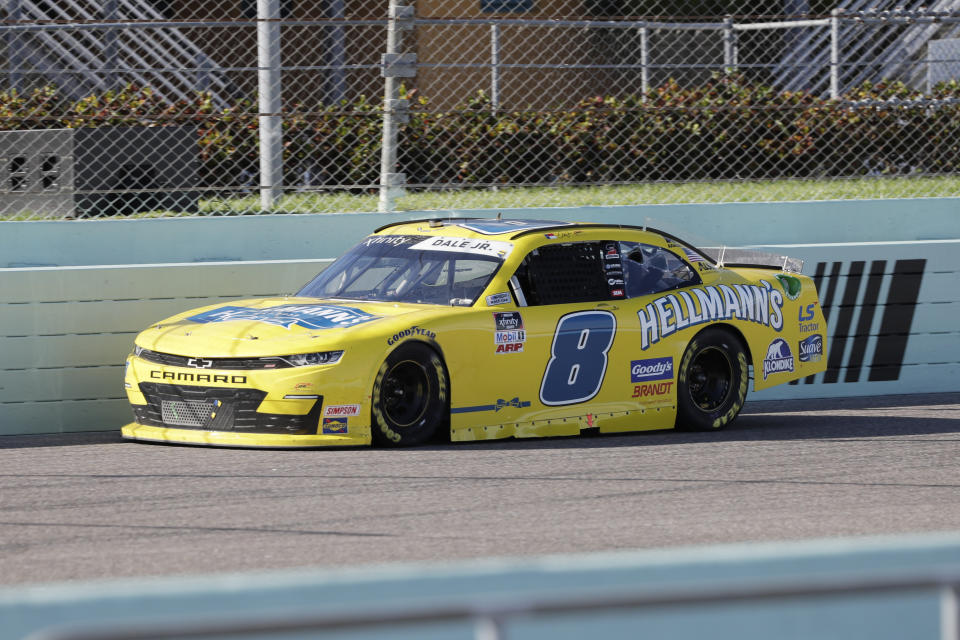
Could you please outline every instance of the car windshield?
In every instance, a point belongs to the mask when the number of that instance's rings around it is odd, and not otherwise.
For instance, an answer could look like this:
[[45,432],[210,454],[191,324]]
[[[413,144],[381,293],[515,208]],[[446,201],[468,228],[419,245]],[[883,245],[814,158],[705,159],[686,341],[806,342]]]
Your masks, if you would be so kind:
[[398,236],[370,236],[338,259],[298,292],[299,296],[449,305],[470,306],[482,293],[512,247],[510,243],[488,240],[423,236]]

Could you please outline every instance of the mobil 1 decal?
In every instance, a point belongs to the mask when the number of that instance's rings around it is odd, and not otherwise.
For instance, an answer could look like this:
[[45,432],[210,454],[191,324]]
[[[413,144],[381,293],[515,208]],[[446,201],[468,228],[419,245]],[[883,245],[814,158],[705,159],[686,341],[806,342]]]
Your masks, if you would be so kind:
[[495,329],[494,337],[495,353],[500,354],[523,352],[526,336],[522,315],[518,312],[493,312]]
[[[827,331],[814,320],[812,309],[801,305],[797,319],[801,340],[797,346],[801,361],[819,359],[827,345],[827,369],[819,380],[824,383],[857,382],[863,380],[866,366],[866,381],[894,381],[899,379],[914,318],[926,263],[926,259],[905,259],[893,261],[880,260],[842,262],[818,262],[813,276],[820,298],[823,314],[829,329],[829,346]],[[868,344],[872,335],[876,335],[876,346],[868,363]],[[818,380],[818,376],[808,376],[803,382],[810,384]],[[879,328],[873,328],[879,314]]]

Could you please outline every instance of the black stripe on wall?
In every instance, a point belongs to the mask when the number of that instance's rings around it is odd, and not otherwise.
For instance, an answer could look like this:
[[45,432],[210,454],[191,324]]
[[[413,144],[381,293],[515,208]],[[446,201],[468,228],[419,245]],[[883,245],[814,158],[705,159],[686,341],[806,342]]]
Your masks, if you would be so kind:
[[828,384],[837,382],[839,378],[839,371],[842,364],[846,343],[856,306],[865,265],[865,261],[853,261],[851,265],[836,323],[833,328],[834,337],[829,349],[828,363],[823,382]]
[[860,378],[870,332],[872,325],[883,277],[887,262],[882,260],[872,262],[855,335],[847,370],[845,375],[844,382],[858,382]]
[[900,373],[915,312],[924,270],[926,263],[926,259],[913,259],[911,260],[899,260],[895,263],[893,276],[882,320],[876,348],[870,370],[869,381],[889,381],[899,379]]

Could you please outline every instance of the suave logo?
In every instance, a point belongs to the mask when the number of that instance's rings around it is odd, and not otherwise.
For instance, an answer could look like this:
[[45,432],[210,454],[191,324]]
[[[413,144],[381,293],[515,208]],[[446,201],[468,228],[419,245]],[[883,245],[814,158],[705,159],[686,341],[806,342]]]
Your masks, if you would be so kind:
[[815,334],[804,339],[799,342],[799,358],[800,362],[817,362],[822,359],[823,351],[823,339],[821,334]]
[[674,376],[673,357],[667,357],[663,358],[659,358],[631,361],[631,382],[635,383],[659,380],[672,380]]
[[775,373],[790,372],[794,372],[794,358],[788,343],[782,338],[777,338],[772,341],[768,347],[767,354],[763,361],[764,381],[770,375]]

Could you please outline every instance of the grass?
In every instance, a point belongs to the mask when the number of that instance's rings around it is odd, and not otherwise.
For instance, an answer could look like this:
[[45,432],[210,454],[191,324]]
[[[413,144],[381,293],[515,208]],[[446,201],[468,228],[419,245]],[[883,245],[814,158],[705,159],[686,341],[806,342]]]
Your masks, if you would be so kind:
[[[960,176],[900,176],[845,179],[699,182],[695,183],[653,183],[582,187],[560,186],[538,187],[513,187],[490,189],[467,188],[454,190],[411,192],[396,201],[398,211],[601,206],[651,204],[800,201],[944,197],[960,197]],[[273,212],[286,214],[356,212],[375,212],[378,206],[378,195],[374,193],[356,195],[345,192],[296,192],[283,196]],[[237,215],[261,213],[259,194],[238,197],[202,199],[200,205],[200,215]],[[0,214],[0,220],[38,220],[47,217],[42,213],[21,212],[14,214]],[[152,211],[128,216],[132,218],[151,218],[185,215],[177,212]]]

